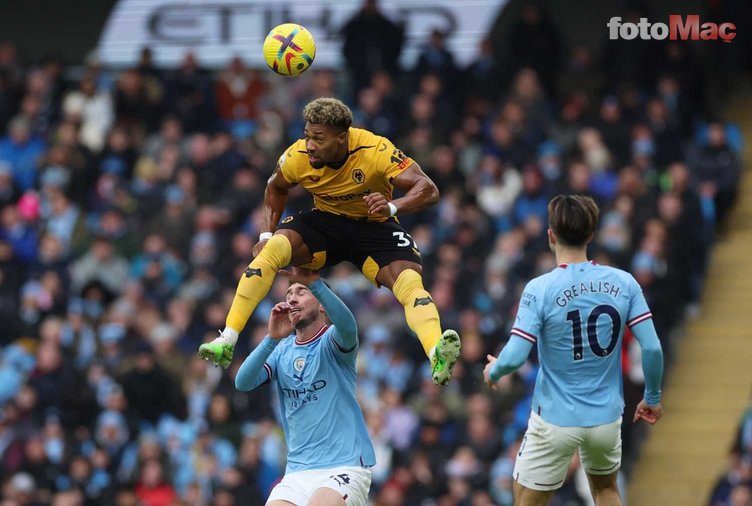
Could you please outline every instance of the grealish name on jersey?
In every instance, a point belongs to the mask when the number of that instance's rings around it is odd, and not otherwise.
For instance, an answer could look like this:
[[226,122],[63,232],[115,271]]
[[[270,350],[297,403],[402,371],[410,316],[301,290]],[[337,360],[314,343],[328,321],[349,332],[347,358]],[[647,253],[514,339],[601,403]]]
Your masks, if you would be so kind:
[[613,283],[606,281],[589,281],[588,283],[582,282],[577,285],[573,284],[570,288],[562,290],[555,300],[556,304],[561,307],[566,307],[567,304],[575,298],[581,295],[600,293],[604,293],[612,296],[616,299],[619,295],[623,291],[621,287]]

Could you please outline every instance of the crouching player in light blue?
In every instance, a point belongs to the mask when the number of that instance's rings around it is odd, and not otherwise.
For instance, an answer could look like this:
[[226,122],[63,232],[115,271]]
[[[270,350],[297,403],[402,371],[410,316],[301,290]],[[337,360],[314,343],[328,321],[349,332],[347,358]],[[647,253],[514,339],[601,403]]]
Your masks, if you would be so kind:
[[594,201],[588,197],[559,195],[550,201],[548,239],[559,265],[555,270],[529,281],[523,293],[509,341],[497,359],[489,354],[484,374],[486,383],[492,387],[505,375],[512,373],[524,363],[533,345],[537,343],[540,366],[535,388],[529,424],[515,463],[514,476],[515,505],[521,506],[546,505],[554,491],[563,485],[569,463],[575,450],[579,449],[582,464],[587,474],[597,506],[621,505],[616,483],[617,472],[621,462],[621,421],[624,407],[621,364],[621,345],[625,326],[629,326],[641,346],[646,385],[644,397],[637,408],[633,421],[643,419],[653,425],[662,415],[660,386],[663,372],[663,356],[650,311],[638,283],[629,273],[588,261],[586,249],[596,229],[599,211]]
[[266,506],[365,506],[371,483],[370,467],[375,465],[374,451],[361,410],[356,399],[356,359],[358,341],[356,321],[346,305],[320,280],[317,272],[294,267],[290,272],[279,271],[292,282],[286,293],[286,301],[274,305],[269,319],[268,334],[261,343],[246,359],[239,370],[235,382],[238,390],[249,391],[274,379],[280,399],[281,418],[288,450],[285,478],[272,490]]

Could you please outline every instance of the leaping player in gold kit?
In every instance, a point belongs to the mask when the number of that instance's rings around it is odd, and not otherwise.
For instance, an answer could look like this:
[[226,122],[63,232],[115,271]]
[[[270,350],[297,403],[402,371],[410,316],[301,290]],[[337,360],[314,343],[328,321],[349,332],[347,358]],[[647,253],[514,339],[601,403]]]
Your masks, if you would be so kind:
[[[255,257],[241,277],[224,329],[218,338],[199,347],[199,356],[225,368],[229,367],[238,336],[257,305],[267,294],[278,271],[290,265],[316,270],[345,261],[353,262],[373,284],[388,287],[403,306],[408,325],[418,337],[431,363],[433,382],[447,385],[460,352],[460,338],[454,330],[447,330],[442,333],[438,311],[430,295],[423,286],[421,256],[414,241],[397,220],[397,214],[421,211],[435,204],[439,197],[438,189],[415,161],[405,155],[387,139],[362,129],[352,128],[352,112],[341,101],[331,98],[319,98],[307,104],[303,111],[305,138],[297,141],[281,156],[265,190],[262,232],[253,251]],[[314,209],[280,220],[286,204],[289,189],[299,183],[314,196]],[[393,199],[394,186],[405,192],[403,197]]]

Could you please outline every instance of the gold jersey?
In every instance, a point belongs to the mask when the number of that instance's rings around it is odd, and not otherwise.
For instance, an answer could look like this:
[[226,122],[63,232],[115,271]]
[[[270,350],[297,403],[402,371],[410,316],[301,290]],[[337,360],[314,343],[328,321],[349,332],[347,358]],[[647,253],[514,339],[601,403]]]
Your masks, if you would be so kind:
[[315,207],[320,210],[353,218],[366,218],[370,221],[385,221],[387,217],[374,217],[368,214],[368,207],[362,198],[366,195],[376,192],[382,193],[388,200],[392,200],[393,188],[392,179],[413,163],[412,159],[406,156],[387,139],[364,129],[350,128],[348,139],[349,156],[343,165],[337,169],[326,166],[318,169],[311,166],[303,139],[298,140],[280,157],[277,167],[288,182],[294,184],[300,184],[313,195]]

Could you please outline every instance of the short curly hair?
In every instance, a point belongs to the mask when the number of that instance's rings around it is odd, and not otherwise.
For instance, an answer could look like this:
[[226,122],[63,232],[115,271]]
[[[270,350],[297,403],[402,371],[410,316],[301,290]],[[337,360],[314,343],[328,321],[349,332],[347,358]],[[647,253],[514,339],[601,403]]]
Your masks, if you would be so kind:
[[352,125],[352,112],[343,102],[335,98],[317,98],[306,105],[303,110],[303,119],[307,122],[314,124],[318,124],[332,126],[346,131]]

